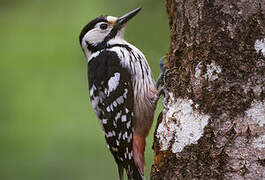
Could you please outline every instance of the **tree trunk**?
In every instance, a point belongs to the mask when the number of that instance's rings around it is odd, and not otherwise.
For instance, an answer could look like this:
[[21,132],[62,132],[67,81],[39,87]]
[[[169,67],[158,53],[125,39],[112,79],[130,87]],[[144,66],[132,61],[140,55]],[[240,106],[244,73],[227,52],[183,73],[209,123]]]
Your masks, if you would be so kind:
[[245,179],[265,179],[265,53],[265,0],[167,0],[167,9],[171,34],[171,43],[168,55],[168,69],[165,75],[165,87],[168,92],[164,98],[165,106],[158,119],[156,130],[154,136],[154,162],[151,173],[151,179],[155,180],[160,179]]

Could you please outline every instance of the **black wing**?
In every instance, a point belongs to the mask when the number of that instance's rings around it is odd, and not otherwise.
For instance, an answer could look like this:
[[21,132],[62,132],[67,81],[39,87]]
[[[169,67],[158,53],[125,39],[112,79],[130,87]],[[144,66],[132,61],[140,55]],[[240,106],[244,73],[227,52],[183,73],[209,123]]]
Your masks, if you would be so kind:
[[92,105],[96,112],[105,132],[105,138],[108,144],[110,150],[119,166],[128,169],[135,167],[133,157],[132,142],[133,144],[133,126],[134,122],[133,103],[133,90],[132,86],[131,75],[127,68],[121,66],[119,58],[115,52],[109,51],[102,51],[88,63],[88,75],[90,94]]

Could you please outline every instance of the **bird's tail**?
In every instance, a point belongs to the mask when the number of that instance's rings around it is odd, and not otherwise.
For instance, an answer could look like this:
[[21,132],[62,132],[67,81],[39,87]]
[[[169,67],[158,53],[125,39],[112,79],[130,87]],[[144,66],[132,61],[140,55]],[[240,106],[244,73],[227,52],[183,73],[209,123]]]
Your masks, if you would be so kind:
[[124,180],[124,169],[121,164],[118,164],[118,166],[119,176],[120,180]]
[[130,180],[145,180],[144,173],[144,168],[145,162],[144,158],[145,142],[145,138],[141,137],[143,136],[134,135],[133,138],[133,158],[125,162],[121,162],[118,160],[116,161],[118,165],[119,171],[120,180],[123,180],[123,169],[125,169],[127,174],[127,179]]
[[134,162],[133,164],[126,169],[127,173],[128,180],[145,180],[144,173],[137,167],[136,166]]
[[[134,162],[132,161],[125,169],[126,169],[127,179],[130,180],[145,180],[144,173],[137,167],[136,166]],[[124,180],[124,168],[122,165],[118,165],[119,176],[120,180]]]

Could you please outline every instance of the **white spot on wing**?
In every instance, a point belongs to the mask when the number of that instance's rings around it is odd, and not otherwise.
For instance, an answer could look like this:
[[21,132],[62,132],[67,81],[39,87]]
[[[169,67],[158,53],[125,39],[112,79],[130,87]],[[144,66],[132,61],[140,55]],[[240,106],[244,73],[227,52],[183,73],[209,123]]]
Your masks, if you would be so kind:
[[123,115],[121,119],[122,122],[126,122],[127,120],[126,115]]
[[[117,139],[116,141],[116,145],[119,146],[120,144],[120,143]],[[120,139],[120,138],[119,137],[119,139]]]
[[114,147],[112,147],[112,149],[114,152],[118,152],[118,149]]
[[129,144],[130,141],[131,143],[132,138],[132,134],[131,132],[127,140]]
[[108,83],[109,93],[115,90],[119,84],[120,77],[120,73],[114,73],[114,76],[109,79]]
[[127,137],[127,132],[125,132],[122,137],[124,141]]
[[124,89],[125,92],[124,92],[123,96],[126,100],[127,97],[128,89]]
[[129,129],[131,125],[131,121],[128,121],[126,125],[127,125],[127,129]]
[[104,90],[104,93],[107,95],[109,95],[109,93],[106,87]]
[[102,119],[102,124],[107,124],[107,119]]
[[108,113],[109,112],[111,111],[111,110],[109,106],[108,105],[106,109]]
[[105,135],[107,138],[112,137],[116,135],[115,131],[111,131],[109,132],[105,132]]
[[117,102],[115,100],[113,103],[114,108],[115,107],[117,107]]
[[129,159],[132,159],[132,152],[130,152],[129,155]]
[[113,110],[113,105],[111,103],[110,108],[112,112]]
[[114,130],[112,132],[113,136],[116,136],[116,134]]
[[121,116],[121,112],[122,111],[118,112],[116,116],[115,115],[115,120],[118,120]]
[[123,96],[119,96],[121,97],[118,97],[116,101],[117,101],[118,104],[123,104],[124,101]]
[[95,109],[97,106],[99,101],[99,97],[94,97],[94,98],[91,102],[93,108]]
[[121,138],[122,133],[119,133],[118,138],[118,139],[122,139]]
[[90,88],[90,96],[93,96],[94,92],[96,89],[95,85],[91,85],[93,86]]

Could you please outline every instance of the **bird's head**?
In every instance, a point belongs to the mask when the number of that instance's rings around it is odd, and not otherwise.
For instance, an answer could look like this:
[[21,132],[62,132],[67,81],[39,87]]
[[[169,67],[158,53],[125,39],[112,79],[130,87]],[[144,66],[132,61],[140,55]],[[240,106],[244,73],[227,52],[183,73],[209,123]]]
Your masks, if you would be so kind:
[[119,18],[111,16],[101,16],[93,20],[86,25],[82,30],[79,37],[79,42],[86,54],[89,53],[96,51],[103,48],[107,45],[108,41],[115,38],[123,38],[124,30],[126,23],[138,13],[141,9],[142,8],[138,8],[130,12]]

